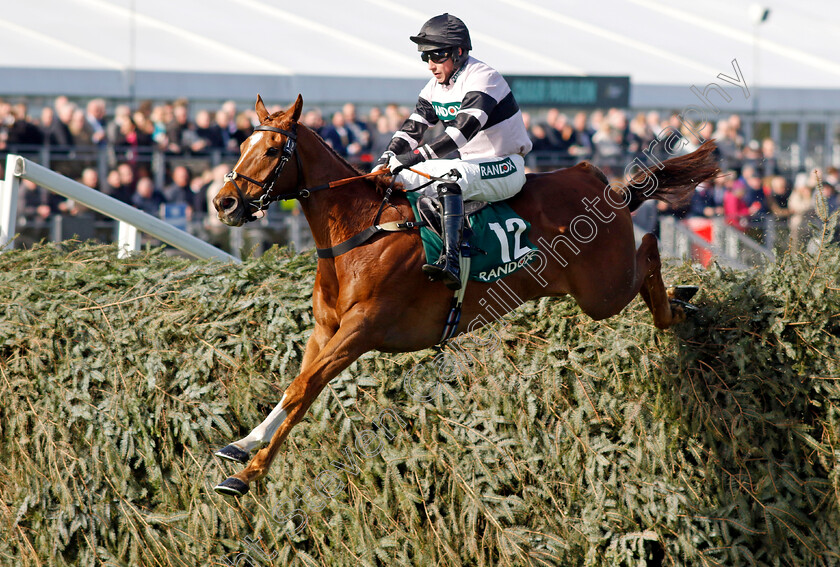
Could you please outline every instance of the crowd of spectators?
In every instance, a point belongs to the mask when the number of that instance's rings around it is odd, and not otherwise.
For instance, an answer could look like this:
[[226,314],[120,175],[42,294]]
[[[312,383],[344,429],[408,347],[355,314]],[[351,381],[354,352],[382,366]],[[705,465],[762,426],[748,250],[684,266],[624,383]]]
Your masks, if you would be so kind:
[[[25,102],[0,101],[0,158],[6,151],[47,147],[59,151],[87,148],[109,148],[108,175],[91,163],[76,162],[71,177],[155,215],[166,204],[185,204],[191,218],[213,217],[209,203],[238,154],[240,144],[250,135],[257,121],[255,112],[228,101],[214,108],[193,108],[187,99],[161,103],[117,104],[110,113],[105,100],[98,97],[81,104],[59,96],[50,105],[41,107],[36,118]],[[830,168],[821,174],[787,171],[781,167],[773,139],[745,141],[740,118],[735,113],[712,124],[695,125],[696,131],[687,128],[677,113],[640,112],[630,116],[626,111],[616,108],[567,114],[558,109],[523,115],[534,146],[527,162],[531,168],[553,168],[571,165],[585,159],[595,163],[614,179],[622,177],[627,163],[637,156],[649,164],[651,158],[666,159],[666,146],[687,153],[709,138],[716,139],[723,174],[712,183],[701,185],[688,205],[677,209],[658,202],[646,206],[656,209],[653,216],[724,218],[727,223],[760,239],[768,217],[787,225],[795,242],[800,242],[809,215],[813,215],[818,187],[830,213],[838,209],[838,169]],[[316,107],[306,110],[300,121],[320,134],[339,154],[364,169],[385,150],[395,130],[403,123],[411,110],[394,104],[371,108],[362,116],[352,102],[326,115]],[[21,213],[27,218],[45,222],[53,215],[86,215],[85,209],[29,184],[23,184]],[[152,160],[142,158],[156,151],[171,157],[164,176],[152,176]],[[206,157],[213,153],[225,163],[214,163]]]

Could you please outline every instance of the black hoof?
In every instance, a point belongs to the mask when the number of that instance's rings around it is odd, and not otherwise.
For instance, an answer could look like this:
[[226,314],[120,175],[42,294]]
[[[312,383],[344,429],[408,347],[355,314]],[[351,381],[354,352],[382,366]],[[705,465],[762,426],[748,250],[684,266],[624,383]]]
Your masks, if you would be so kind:
[[249,490],[249,485],[234,477],[230,477],[215,487],[214,490],[218,493],[229,496],[233,496],[240,497],[246,494]]
[[700,309],[696,306],[685,301],[677,299],[672,299],[670,302],[672,306],[676,305],[682,307],[686,315],[699,313]]
[[250,454],[236,446],[231,444],[219,450],[214,453],[216,456],[224,459],[242,464],[247,464],[250,459]]
[[673,286],[668,288],[667,292],[670,298],[676,300],[684,302],[689,302],[696,294],[699,290],[698,286],[681,285],[679,286]]

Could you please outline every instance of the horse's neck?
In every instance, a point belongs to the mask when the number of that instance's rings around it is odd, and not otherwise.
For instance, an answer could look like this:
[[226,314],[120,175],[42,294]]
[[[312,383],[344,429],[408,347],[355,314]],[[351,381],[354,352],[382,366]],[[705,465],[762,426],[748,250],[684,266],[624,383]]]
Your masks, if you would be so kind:
[[[382,198],[368,180],[359,180],[339,187],[326,189],[314,192],[308,197],[300,199],[301,209],[307,220],[318,248],[325,248],[336,245],[371,225],[376,211]],[[302,188],[310,188],[359,175],[352,167],[341,159],[313,132],[307,128],[300,128],[298,136],[298,150],[301,154],[302,174]]]

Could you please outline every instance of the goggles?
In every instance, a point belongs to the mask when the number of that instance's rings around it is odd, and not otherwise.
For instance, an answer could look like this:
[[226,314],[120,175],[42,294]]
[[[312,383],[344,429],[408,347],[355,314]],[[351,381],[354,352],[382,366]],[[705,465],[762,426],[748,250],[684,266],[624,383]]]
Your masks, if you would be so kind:
[[448,48],[446,49],[442,49],[430,51],[426,51],[422,52],[421,56],[422,62],[427,62],[431,61],[436,64],[440,64],[451,58],[452,54],[452,48]]

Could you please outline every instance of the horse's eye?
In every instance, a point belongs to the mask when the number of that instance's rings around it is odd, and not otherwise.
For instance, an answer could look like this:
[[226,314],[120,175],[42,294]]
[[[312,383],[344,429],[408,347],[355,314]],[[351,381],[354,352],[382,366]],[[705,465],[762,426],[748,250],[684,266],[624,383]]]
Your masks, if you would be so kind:
[[275,147],[271,147],[266,150],[265,154],[266,156],[271,157],[278,155],[279,151],[279,148]]

